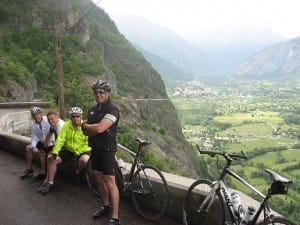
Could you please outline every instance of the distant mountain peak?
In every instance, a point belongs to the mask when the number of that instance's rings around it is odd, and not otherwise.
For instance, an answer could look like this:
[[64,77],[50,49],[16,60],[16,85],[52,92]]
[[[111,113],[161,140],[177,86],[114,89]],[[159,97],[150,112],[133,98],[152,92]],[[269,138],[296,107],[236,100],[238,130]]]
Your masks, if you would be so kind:
[[116,22],[119,29],[128,39],[130,41],[140,48],[145,50],[153,55],[157,55],[158,57],[163,59],[174,65],[182,70],[186,71],[190,74],[196,74],[204,68],[205,64],[205,57],[203,53],[199,47],[173,32],[166,28],[157,24],[151,22],[145,18],[141,16],[135,15],[129,15],[113,14],[112,17]]
[[278,77],[294,75],[300,72],[300,38],[293,39],[276,44],[266,49],[261,51],[241,64],[241,65],[237,73],[241,76],[260,77]]
[[[242,27],[226,27],[211,31],[210,33],[198,35],[188,40],[157,24],[153,23],[141,16],[135,15],[112,15],[120,30],[127,38],[131,42],[135,45],[160,58],[193,75],[192,78],[203,75],[207,76],[220,75],[224,76],[235,73],[243,61],[260,51],[276,43],[283,41],[282,37],[265,28],[255,28],[250,26]],[[163,73],[159,66],[155,68],[163,75]],[[152,62],[155,67],[156,63]],[[153,57],[147,59],[151,60]],[[185,76],[189,77],[190,75]]]

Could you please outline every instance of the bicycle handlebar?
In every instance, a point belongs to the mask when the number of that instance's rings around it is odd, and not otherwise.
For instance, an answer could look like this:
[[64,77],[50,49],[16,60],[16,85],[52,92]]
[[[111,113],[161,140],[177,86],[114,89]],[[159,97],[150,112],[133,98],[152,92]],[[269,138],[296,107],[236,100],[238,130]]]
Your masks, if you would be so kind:
[[232,153],[228,153],[219,151],[205,150],[201,150],[199,146],[197,144],[196,146],[200,154],[207,154],[211,156],[212,157],[214,157],[216,155],[220,155],[227,159],[228,160],[234,160],[243,159],[247,159],[247,157],[243,151],[241,151],[241,154]]

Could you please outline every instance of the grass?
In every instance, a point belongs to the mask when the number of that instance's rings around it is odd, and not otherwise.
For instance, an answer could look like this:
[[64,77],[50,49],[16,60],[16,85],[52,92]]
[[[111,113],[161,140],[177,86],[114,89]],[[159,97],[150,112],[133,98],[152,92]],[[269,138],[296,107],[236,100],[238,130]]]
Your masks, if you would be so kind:
[[[298,159],[300,158],[300,150],[291,149],[278,152],[270,152],[253,158],[247,161],[246,166],[236,165],[231,167],[235,171],[244,171],[244,175],[241,177],[247,177],[247,181],[248,181],[257,188],[262,191],[267,189],[270,181],[260,177],[251,177],[251,174],[256,171],[262,170],[265,168],[271,169],[283,176],[285,176],[291,179],[296,181],[296,177],[300,174],[300,169],[294,170],[291,172],[283,172],[282,170],[288,166],[296,164]],[[239,189],[246,191],[242,184],[237,181],[233,181],[233,185]],[[285,161],[281,163],[278,163],[278,158],[281,157],[285,159]],[[264,168],[261,168],[262,164]],[[298,197],[300,198],[299,194]]]
[[265,123],[252,123],[250,124],[238,125],[228,129],[225,131],[219,133],[219,135],[228,135],[233,134],[238,136],[243,139],[250,138],[266,136],[272,134],[273,130],[274,129]]
[[[271,167],[275,169],[279,169],[280,170],[288,166],[297,162],[297,158],[298,160],[300,157],[300,150],[290,149],[288,150],[287,150],[279,152],[270,152],[256,157],[249,160],[251,162],[257,165],[258,164],[263,164],[267,167]],[[285,159],[285,162],[279,163],[278,160],[279,157],[281,157]]]
[[215,117],[214,119],[216,122],[225,123],[231,123],[233,127],[234,126],[239,125],[246,122],[250,123],[254,123],[269,122],[274,126],[278,126],[279,124],[283,122],[283,120],[280,116],[278,112],[266,111],[267,112],[259,111],[254,111],[256,112],[246,113],[236,113],[225,115]]
[[[267,173],[262,171],[266,168],[271,169],[283,176],[296,181],[289,189],[288,197],[284,196],[274,196],[273,201],[279,198],[286,201],[278,205],[280,209],[279,212],[291,219],[298,220],[299,216],[294,214],[299,208],[300,197],[299,192],[300,185],[299,181],[300,177],[300,169],[296,168],[285,173],[286,168],[293,165],[298,165],[300,157],[300,150],[291,149],[296,143],[296,137],[288,136],[290,130],[299,132],[300,126],[295,124],[286,124],[283,118],[279,112],[283,113],[285,105],[294,110],[299,108],[299,103],[298,98],[270,98],[272,90],[275,97],[278,94],[272,85],[267,87],[268,91],[260,91],[264,88],[257,89],[255,84],[243,89],[252,89],[255,85],[256,91],[254,97],[250,98],[244,98],[245,102],[233,96],[226,98],[221,95],[217,97],[205,96],[187,98],[177,101],[173,99],[175,106],[179,112],[179,116],[185,129],[193,131],[203,129],[205,134],[209,134],[210,140],[213,140],[212,134],[222,138],[212,141],[216,147],[220,145],[220,150],[225,151],[238,153],[242,150],[247,154],[258,150],[257,155],[262,154],[232,167],[234,171],[263,193],[265,193],[270,184],[270,179]],[[188,139],[194,144],[196,143],[200,145],[204,143],[203,134],[191,133],[186,133]],[[232,178],[230,186],[238,189],[250,195],[254,193],[243,184]],[[215,162],[206,161],[212,168],[215,164]],[[287,204],[290,207],[294,207],[293,210],[284,208]],[[264,151],[276,151],[263,154]],[[216,123],[210,123],[212,119]],[[201,124],[206,127],[197,126]],[[280,149],[288,149],[278,151]],[[217,176],[213,172],[213,176]],[[294,203],[290,203],[293,199]]]
[[231,143],[225,142],[227,143],[222,143],[221,148],[224,150],[231,152],[240,152],[242,149],[245,153],[250,152],[256,150],[254,149],[267,148],[274,148],[279,146],[283,146],[290,147],[294,144],[294,140],[293,140],[289,138],[279,138],[269,137],[265,137],[263,138],[256,138],[245,140],[243,140],[238,143]]

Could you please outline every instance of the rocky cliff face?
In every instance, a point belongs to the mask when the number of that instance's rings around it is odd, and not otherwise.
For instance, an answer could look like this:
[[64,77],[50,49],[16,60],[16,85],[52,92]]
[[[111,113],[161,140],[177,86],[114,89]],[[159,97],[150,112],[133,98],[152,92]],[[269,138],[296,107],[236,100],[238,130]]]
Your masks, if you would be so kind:
[[300,37],[292,40],[283,42],[275,45],[269,48],[262,51],[250,58],[241,65],[239,69],[238,74],[242,76],[254,77],[286,77],[290,75],[294,75],[300,72]]
[[[29,0],[23,1],[11,0],[9,4],[0,3],[0,46],[4,46],[5,41],[10,44],[10,48],[0,49],[0,61],[6,73],[2,74],[0,69],[1,100],[24,101],[33,99],[34,94],[38,93],[38,96],[45,96],[54,103],[57,99],[57,81],[55,69],[55,25],[59,20],[59,30],[62,37],[61,41],[63,64],[65,76],[65,104],[76,104],[80,103],[83,108],[94,104],[89,86],[92,80],[101,79],[107,79],[113,83],[114,89],[113,97],[121,109],[122,116],[121,125],[129,127],[132,136],[140,136],[153,142],[153,147],[158,156],[165,156],[173,158],[177,162],[178,168],[185,170],[189,174],[195,174],[191,160],[193,160],[192,151],[183,138],[179,121],[174,107],[168,98],[163,81],[160,76],[145,59],[119,32],[114,23],[102,9],[98,8],[89,0]],[[165,99],[153,104],[146,99]],[[136,98],[145,99],[143,103],[134,102]],[[6,37],[6,28],[11,35]]]
[[37,90],[36,82],[34,82],[27,86],[23,86],[17,83],[14,79],[8,78],[5,84],[0,84],[0,96],[2,99],[2,101],[14,102],[31,101],[34,99],[34,94]]

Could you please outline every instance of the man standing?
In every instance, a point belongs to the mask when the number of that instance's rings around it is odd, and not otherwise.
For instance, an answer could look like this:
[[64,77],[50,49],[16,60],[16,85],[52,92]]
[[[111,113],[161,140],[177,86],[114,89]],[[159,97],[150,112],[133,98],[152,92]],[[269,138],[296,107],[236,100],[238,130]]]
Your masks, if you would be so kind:
[[69,113],[71,117],[71,121],[66,122],[63,126],[58,134],[58,136],[51,154],[48,155],[48,165],[47,176],[48,180],[44,186],[41,190],[41,194],[45,195],[52,191],[54,187],[54,181],[57,170],[57,165],[65,161],[69,161],[74,157],[78,158],[78,165],[75,172],[78,177],[80,173],[86,166],[89,159],[90,148],[88,145],[88,141],[87,137],[83,133],[81,128],[82,118],[82,109],[78,107],[72,107]]
[[95,98],[97,104],[89,110],[87,120],[82,126],[85,134],[89,136],[89,146],[92,148],[91,153],[91,160],[93,172],[99,189],[101,193],[102,207],[92,215],[95,220],[105,215],[112,213],[108,223],[110,225],[120,225],[119,216],[119,192],[115,180],[115,154],[117,147],[116,135],[119,118],[119,109],[110,100],[110,96],[111,86],[108,82],[100,80],[92,84],[92,88]]
[[[32,159],[34,154],[38,153],[40,158],[41,165],[41,169],[39,174],[34,178],[37,179],[44,179],[46,175],[46,154],[44,150],[46,137],[49,131],[50,126],[45,116],[43,116],[42,112],[43,110],[39,107],[33,107],[31,110],[31,116],[33,120],[32,126],[31,129],[32,134],[31,137],[31,143],[25,147],[25,152],[27,164],[27,168],[24,172],[19,178],[24,179],[33,176]],[[49,136],[48,145],[53,147],[54,143],[54,139],[53,134],[50,138]]]

